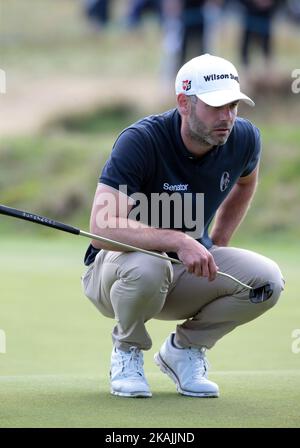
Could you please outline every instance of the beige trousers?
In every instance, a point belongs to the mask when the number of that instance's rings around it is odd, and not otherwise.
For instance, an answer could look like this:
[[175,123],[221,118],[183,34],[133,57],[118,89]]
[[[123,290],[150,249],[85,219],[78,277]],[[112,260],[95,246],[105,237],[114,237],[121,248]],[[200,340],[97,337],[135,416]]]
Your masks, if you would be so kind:
[[205,278],[188,273],[184,266],[176,264],[138,252],[127,252],[101,251],[82,277],[82,283],[85,294],[103,315],[117,320],[112,335],[114,344],[119,348],[126,350],[132,345],[144,350],[150,349],[153,344],[144,324],[151,319],[183,321],[176,326],[176,340],[182,347],[204,347],[211,348],[218,340],[238,326],[253,320],[275,305],[284,287],[284,282],[279,267],[272,260],[253,252],[238,248],[213,246],[210,250],[220,271],[226,272],[254,288],[269,282],[275,283],[272,296],[264,302],[255,305],[249,299],[249,290],[240,286],[230,279],[219,276],[211,283]]

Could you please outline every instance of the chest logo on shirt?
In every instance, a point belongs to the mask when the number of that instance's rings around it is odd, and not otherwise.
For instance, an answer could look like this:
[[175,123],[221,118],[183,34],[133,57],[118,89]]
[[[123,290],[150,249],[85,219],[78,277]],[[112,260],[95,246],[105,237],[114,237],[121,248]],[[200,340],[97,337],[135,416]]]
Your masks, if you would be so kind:
[[222,174],[220,182],[220,189],[222,192],[226,190],[228,187],[230,183],[230,176],[228,172],[226,171]]
[[189,184],[176,184],[172,185],[168,183],[165,182],[163,185],[163,189],[165,190],[172,191],[187,191],[188,189]]

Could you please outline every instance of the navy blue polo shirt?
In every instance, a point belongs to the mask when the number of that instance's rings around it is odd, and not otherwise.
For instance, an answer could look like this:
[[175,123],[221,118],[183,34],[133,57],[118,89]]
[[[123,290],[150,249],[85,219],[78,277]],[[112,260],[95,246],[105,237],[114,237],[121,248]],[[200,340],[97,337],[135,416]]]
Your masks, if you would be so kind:
[[[200,237],[196,239],[208,249],[213,245],[208,233],[209,226],[218,208],[229,193],[239,177],[248,176],[255,168],[259,159],[261,147],[259,130],[248,120],[237,117],[233,128],[225,145],[215,146],[202,157],[198,158],[188,151],[183,142],[180,131],[181,127],[181,118],[176,108],[159,115],[153,115],[142,119],[122,131],[115,143],[111,154],[104,167],[99,179],[100,182],[119,190],[122,185],[126,185],[128,197],[137,193],[143,193],[150,200],[151,193],[167,193],[171,195],[175,192],[190,193],[192,198],[196,197],[196,193],[204,193],[204,229]],[[88,265],[94,261],[96,255],[99,251],[90,245],[85,256],[85,264]],[[187,232],[183,221],[182,227],[178,229],[178,222],[174,228],[174,217],[171,216],[169,228]],[[151,210],[149,209],[149,219],[146,223],[150,225]],[[164,227],[159,220],[157,227]],[[174,213],[174,209],[170,208],[170,214]],[[175,253],[168,255],[176,257]]]

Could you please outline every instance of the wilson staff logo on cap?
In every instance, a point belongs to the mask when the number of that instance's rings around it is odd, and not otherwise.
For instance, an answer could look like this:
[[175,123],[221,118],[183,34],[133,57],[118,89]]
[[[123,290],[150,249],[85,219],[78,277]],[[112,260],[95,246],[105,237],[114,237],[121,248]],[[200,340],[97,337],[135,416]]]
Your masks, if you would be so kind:
[[213,107],[217,107],[234,102],[239,100],[243,101],[252,106],[256,105],[250,98],[240,91],[239,79],[237,71],[232,63],[225,59],[207,54],[205,54],[192,59],[182,66],[177,75],[175,85],[176,94],[195,95],[205,103]]
[[183,81],[182,82],[182,89],[185,91],[189,91],[191,88],[191,80],[185,80]]

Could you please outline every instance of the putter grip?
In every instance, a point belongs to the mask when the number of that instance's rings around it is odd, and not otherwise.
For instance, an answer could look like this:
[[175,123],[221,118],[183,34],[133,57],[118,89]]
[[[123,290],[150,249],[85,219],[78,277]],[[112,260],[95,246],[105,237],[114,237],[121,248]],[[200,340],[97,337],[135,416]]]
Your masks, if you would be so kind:
[[32,222],[42,225],[60,230],[66,232],[78,235],[81,233],[79,229],[63,223],[38,215],[20,210],[0,205],[0,214],[1,214]]

